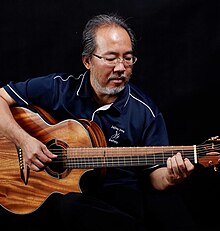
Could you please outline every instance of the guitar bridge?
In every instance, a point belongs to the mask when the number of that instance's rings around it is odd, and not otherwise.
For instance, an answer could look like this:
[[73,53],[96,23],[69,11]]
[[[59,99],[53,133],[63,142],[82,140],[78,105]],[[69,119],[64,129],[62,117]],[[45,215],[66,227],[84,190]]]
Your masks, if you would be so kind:
[[17,147],[18,159],[19,163],[20,175],[22,180],[25,184],[26,186],[28,182],[28,180],[29,170],[27,166],[24,163],[24,161],[22,153],[22,149],[19,147]]

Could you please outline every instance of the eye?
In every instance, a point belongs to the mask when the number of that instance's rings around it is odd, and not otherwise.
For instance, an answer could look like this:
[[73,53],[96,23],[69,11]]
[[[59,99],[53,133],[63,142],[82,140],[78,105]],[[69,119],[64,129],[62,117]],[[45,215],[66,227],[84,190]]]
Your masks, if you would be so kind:
[[124,60],[127,61],[132,61],[133,59],[133,57],[124,57]]
[[106,57],[106,59],[105,57],[106,61],[112,62],[116,60],[115,56],[114,58],[110,58]]

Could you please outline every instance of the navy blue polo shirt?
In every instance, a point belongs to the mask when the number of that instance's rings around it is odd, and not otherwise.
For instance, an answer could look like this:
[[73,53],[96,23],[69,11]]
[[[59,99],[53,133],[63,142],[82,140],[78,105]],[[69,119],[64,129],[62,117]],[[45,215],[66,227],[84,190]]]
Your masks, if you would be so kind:
[[[126,86],[114,103],[100,107],[96,103],[93,99],[92,95],[92,91],[89,79],[89,73],[85,72],[79,76],[75,76],[65,73],[55,73],[35,78],[30,78],[23,82],[11,82],[4,88],[12,98],[16,101],[19,106],[37,105],[44,109],[55,118],[60,121],[67,119],[86,119],[94,121],[99,125],[104,133],[106,140],[108,146],[116,147],[131,146],[155,146],[168,145],[168,137],[165,123],[162,114],[157,106],[147,94],[130,82]],[[116,180],[123,181],[134,176],[132,168],[116,168],[109,171],[113,174],[109,174]]]

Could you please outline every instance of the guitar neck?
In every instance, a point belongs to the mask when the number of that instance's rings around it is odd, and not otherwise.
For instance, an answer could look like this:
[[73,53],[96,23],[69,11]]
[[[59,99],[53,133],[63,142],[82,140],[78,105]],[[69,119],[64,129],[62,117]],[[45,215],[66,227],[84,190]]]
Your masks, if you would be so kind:
[[166,164],[167,157],[171,157],[180,151],[183,157],[187,157],[193,163],[199,163],[206,167],[220,163],[220,148],[218,144],[220,140],[218,136],[209,139],[201,145],[181,146],[166,146],[144,147],[106,147],[107,143],[104,135],[101,129],[95,122],[84,119],[77,120],[66,120],[59,123],[46,112],[42,108],[34,107],[37,113],[25,108],[17,107],[11,109],[15,119],[28,133],[47,145],[48,148],[56,147],[55,152],[59,153],[57,160],[61,166],[70,168],[92,168],[126,166],[140,166],[145,165]]
[[64,160],[67,168],[90,168],[113,167],[139,166],[162,164],[166,164],[167,157],[171,157],[180,151],[184,159],[186,156],[192,163],[197,163],[197,145],[191,146],[166,146],[144,147],[109,147],[75,148],[68,148],[66,152],[66,157]]

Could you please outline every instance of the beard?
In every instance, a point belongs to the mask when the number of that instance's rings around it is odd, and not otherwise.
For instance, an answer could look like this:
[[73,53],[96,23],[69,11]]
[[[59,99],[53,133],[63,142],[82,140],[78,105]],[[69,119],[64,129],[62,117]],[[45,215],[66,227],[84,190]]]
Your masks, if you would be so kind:
[[93,75],[93,83],[96,89],[99,92],[103,94],[112,95],[116,95],[122,91],[125,87],[125,85],[129,82],[127,81],[131,78],[129,77],[124,77],[126,76],[118,77],[109,77],[108,80],[119,79],[119,78],[122,79],[128,80],[126,81],[124,86],[109,88],[110,87],[105,87],[101,86],[101,85],[96,77],[96,76]]

